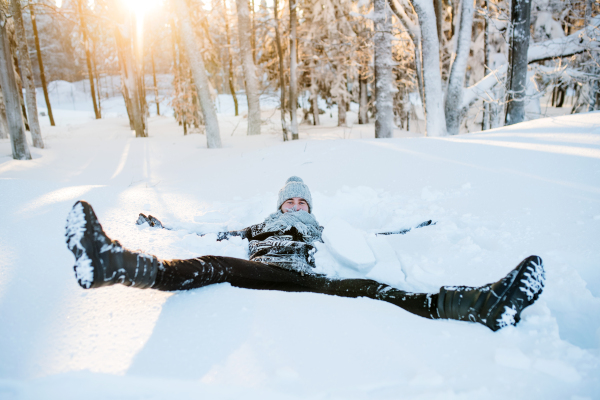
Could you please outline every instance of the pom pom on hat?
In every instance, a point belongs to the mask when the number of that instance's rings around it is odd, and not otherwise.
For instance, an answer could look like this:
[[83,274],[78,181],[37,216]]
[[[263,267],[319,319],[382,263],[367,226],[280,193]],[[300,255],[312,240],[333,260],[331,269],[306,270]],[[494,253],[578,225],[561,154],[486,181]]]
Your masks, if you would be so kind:
[[277,208],[279,210],[282,204],[287,200],[291,198],[298,197],[304,199],[308,204],[309,208],[309,212],[312,212],[312,199],[310,191],[307,185],[303,181],[300,177],[296,176],[292,176],[286,180],[285,185],[279,190]]

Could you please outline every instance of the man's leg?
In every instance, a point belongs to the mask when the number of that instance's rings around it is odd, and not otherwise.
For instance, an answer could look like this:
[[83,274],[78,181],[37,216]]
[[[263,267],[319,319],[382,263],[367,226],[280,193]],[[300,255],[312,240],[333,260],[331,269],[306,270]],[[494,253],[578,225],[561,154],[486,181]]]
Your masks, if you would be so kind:
[[389,302],[417,315],[428,318],[439,318],[437,311],[437,294],[409,293],[372,280],[362,279],[332,279],[322,275],[302,274],[274,266],[251,261],[228,257],[210,256],[204,256],[195,259],[181,260],[163,260],[158,268],[156,280],[152,288],[164,291],[193,289],[216,283],[228,282],[233,286],[251,289],[284,291],[289,292],[309,292],[348,297],[366,297]]
[[163,261],[158,271],[156,281],[152,287],[161,290],[184,290],[222,282],[227,282],[236,287],[254,289],[320,293],[345,297],[365,297],[388,302],[419,316],[434,319],[439,318],[478,322],[495,331],[509,325],[515,325],[519,322],[521,311],[536,301],[543,289],[545,281],[545,274],[541,258],[533,255],[525,259],[505,277],[496,282],[479,287],[442,287],[439,293],[431,294],[407,292],[373,280],[363,279],[332,279],[326,276],[309,274],[303,275],[271,265],[228,257],[206,256],[195,259]]

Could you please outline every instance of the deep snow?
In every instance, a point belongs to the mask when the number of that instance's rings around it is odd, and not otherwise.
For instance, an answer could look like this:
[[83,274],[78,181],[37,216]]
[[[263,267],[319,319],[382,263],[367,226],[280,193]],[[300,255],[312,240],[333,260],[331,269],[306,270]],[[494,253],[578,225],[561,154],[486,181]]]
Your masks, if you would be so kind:
[[[66,117],[57,127],[43,127],[47,150],[32,149],[33,161],[12,161],[9,140],[0,140],[0,399],[211,398],[293,399],[297,398],[520,399],[600,399],[600,112],[539,120],[483,133],[447,138],[417,138],[373,139],[334,140],[345,135],[343,128],[302,128],[299,141],[283,143],[275,128],[280,118],[271,116],[273,129],[257,137],[245,137],[242,118],[220,113],[224,149],[207,150],[204,135],[184,135],[170,117],[151,117],[149,139],[134,139],[123,116],[95,120]],[[241,228],[260,222],[276,208],[276,193],[290,175],[300,175],[313,191],[314,214],[333,240],[318,247],[317,262],[320,271],[347,277],[365,276],[415,291],[435,291],[442,285],[480,285],[500,279],[525,257],[534,253],[545,259],[547,286],[537,303],[525,311],[520,325],[494,333],[480,325],[454,321],[433,321],[414,316],[392,305],[367,299],[349,299],[314,294],[243,290],[223,284],[186,292],[168,293],[117,286],[85,291],[77,285],[72,268],[74,260],[64,241],[65,219],[76,199],[89,200],[108,234],[126,246],[169,258],[208,254],[246,257],[247,242],[237,238],[217,243],[215,234],[200,237],[194,234]],[[152,214],[176,230],[170,231],[135,225],[138,213]],[[438,224],[413,230],[405,235],[377,236],[373,233],[412,227],[431,218]],[[350,225],[347,240],[354,243],[351,252],[338,242],[345,223]],[[372,136],[372,124],[361,128]],[[89,111],[72,110],[70,116]],[[263,111],[265,120],[273,111]]]

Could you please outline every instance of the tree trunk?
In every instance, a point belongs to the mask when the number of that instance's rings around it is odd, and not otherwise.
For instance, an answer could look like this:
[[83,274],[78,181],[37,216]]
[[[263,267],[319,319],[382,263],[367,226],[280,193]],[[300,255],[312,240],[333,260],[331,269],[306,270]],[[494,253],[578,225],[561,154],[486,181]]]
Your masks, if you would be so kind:
[[4,103],[6,108],[6,114],[11,141],[12,153],[14,159],[23,160],[31,159],[29,148],[27,143],[21,110],[20,98],[17,87],[13,65],[11,59],[10,45],[8,39],[6,28],[6,21],[4,12],[0,12],[0,86],[3,92]]
[[337,102],[338,108],[338,126],[346,126],[346,115],[347,117],[346,103],[344,97],[345,96],[340,95]]
[[229,88],[234,102],[235,112],[235,116],[239,116],[239,109],[237,96],[235,90],[234,78],[233,69],[233,58],[231,55],[231,44],[229,28],[228,19],[227,2],[223,0],[223,4],[224,20],[226,32],[227,47],[226,52],[228,60],[227,59],[229,73],[228,78]]
[[454,135],[459,134],[459,127],[463,113],[462,102],[462,98],[466,71],[470,48],[474,5],[473,0],[463,0],[462,5],[460,29],[458,33],[457,48],[457,53],[452,66],[449,81],[445,107],[446,127],[449,134]]
[[133,34],[131,13],[125,10],[124,20],[119,24],[115,25],[115,35],[121,68],[122,89],[132,129],[136,132],[136,137],[148,137],[146,115],[146,104],[143,90],[139,87],[141,82],[138,77],[139,73],[135,59],[133,44]]
[[443,35],[443,23],[444,19],[443,8],[442,0],[433,0],[434,4],[434,9],[436,18],[436,22],[437,34],[440,47],[441,49],[443,41],[443,39],[442,41]]
[[[489,70],[490,66],[490,47],[489,43],[490,37],[490,21],[489,23],[490,15],[490,9],[489,4],[490,0],[485,0],[485,12],[484,19],[485,17],[484,36],[484,70]],[[490,129],[490,103],[485,99],[483,99],[483,103],[482,128],[483,131]]]
[[256,74],[256,68],[254,64],[251,44],[249,36],[252,34],[248,4],[248,0],[236,0],[238,21],[238,28],[240,48],[242,63],[246,84],[246,94],[248,105],[248,126],[247,135],[256,135],[260,134],[261,117],[259,95],[259,86]]
[[[595,110],[598,106],[597,102],[599,97],[600,91],[600,83],[598,79],[598,75],[599,70],[596,65],[592,65],[588,67],[591,74],[589,74],[593,77],[589,83],[590,87],[590,93],[587,111],[590,112]],[[590,25],[592,21],[592,17],[593,5],[594,0],[586,0],[585,22],[586,26]],[[564,93],[563,98],[564,100]]]
[[290,16],[290,103],[289,101],[290,109],[292,140],[299,140],[298,132],[297,109],[297,15],[296,17],[297,0],[289,0]]
[[284,68],[283,63],[283,52],[282,48],[279,28],[278,7],[278,0],[274,0],[274,13],[275,27],[276,45],[278,57],[279,65],[279,73],[280,95],[280,113],[283,136],[283,140],[286,141],[288,140],[288,128],[287,123],[285,119],[286,108],[285,103],[286,96],[285,89]]
[[394,86],[392,71],[393,62],[392,57],[391,35],[392,24],[391,18],[392,16],[388,6],[386,0],[374,0],[373,23],[374,21],[374,35],[373,39],[374,47],[375,93],[376,120],[375,125],[375,138],[392,138],[394,125],[393,118],[393,100],[392,93]]
[[433,3],[427,0],[412,0],[416,12],[418,17],[421,30],[423,69],[424,98],[425,102],[427,136],[443,136],[447,134],[443,104],[443,94],[441,82],[439,50],[439,43],[436,31],[436,21]]
[[204,62],[199,44],[201,43],[196,37],[191,24],[189,17],[190,12],[185,0],[175,0],[174,3],[179,20],[180,36],[183,40],[184,47],[189,61],[203,114],[205,122],[208,148],[222,148],[217,115],[211,97],[209,90],[209,84]]
[[250,22],[251,20],[250,27],[250,35],[251,43],[252,55],[252,59],[253,63],[256,63],[256,41],[255,18],[255,4],[254,0],[250,0]]
[[154,51],[154,47],[152,47],[151,52],[152,71],[153,75],[153,82],[155,95],[155,99],[157,114],[157,116],[160,116],[160,109],[158,95],[158,89],[156,75],[155,68]]
[[[182,79],[181,58],[178,49],[180,46],[180,42],[177,36],[177,32],[175,20],[171,18],[171,35],[173,58],[173,70],[175,91],[176,95],[182,93],[182,89],[181,85]],[[176,114],[175,116],[180,126],[183,125],[184,135],[187,135],[187,131],[186,116],[184,112],[180,121]],[[174,108],[174,114],[177,112]]]
[[0,86],[0,139],[5,139],[9,138],[9,127],[6,114],[6,109],[4,101],[4,97]]
[[96,100],[95,87],[94,88],[93,74],[91,62],[91,57],[89,47],[89,43],[87,37],[87,27],[85,23],[84,18],[82,0],[77,0],[77,4],[81,30],[83,38],[83,42],[85,50],[89,81],[90,81],[91,95],[92,97],[94,110],[96,119],[100,119],[100,114]]
[[97,68],[97,61],[94,57],[93,64],[93,69],[97,91],[98,110],[100,118],[101,118],[102,114],[102,106],[100,82],[100,77]]
[[46,79],[42,57],[41,49],[37,27],[36,18],[33,5],[29,0],[29,8],[32,24],[37,55],[41,81],[49,118],[51,126],[55,126],[55,122],[49,97]]
[[[425,107],[425,101],[423,83],[422,61],[421,50],[421,28],[411,20],[403,9],[399,8],[394,0],[389,0],[389,5],[396,16],[404,26],[410,37],[414,47],[415,69],[419,93],[424,109]],[[439,42],[441,47],[442,39],[441,34],[438,34]],[[436,10],[436,23],[441,22],[437,17],[437,7]],[[436,0],[436,6],[441,6],[441,2],[437,2],[438,0]],[[438,33],[442,31],[439,28]],[[443,19],[443,13],[438,14],[441,14]]]
[[367,80],[363,74],[359,72],[359,107],[358,124],[368,124],[368,87]]
[[311,70],[311,105],[313,117],[313,125],[320,125],[319,111],[318,102],[318,93],[319,95],[318,87],[315,76],[315,69],[314,64]]
[[510,39],[509,56],[507,79],[507,109],[505,119],[506,125],[511,125],[524,121],[525,117],[525,96],[527,80],[528,60],[528,53],[530,37],[530,24],[531,0],[512,0],[511,9],[511,20],[513,28],[512,34]]
[[31,64],[21,9],[19,0],[11,0],[12,11],[14,20],[16,39],[20,61],[22,78],[26,91],[26,102],[29,126],[34,147],[40,148],[44,148],[44,144],[39,123],[37,105],[36,93]]

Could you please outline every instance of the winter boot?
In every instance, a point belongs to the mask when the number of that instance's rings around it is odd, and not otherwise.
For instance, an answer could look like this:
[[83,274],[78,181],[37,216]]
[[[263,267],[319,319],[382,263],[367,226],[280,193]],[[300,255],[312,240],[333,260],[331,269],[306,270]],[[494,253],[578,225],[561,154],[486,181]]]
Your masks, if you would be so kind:
[[516,325],[520,320],[520,313],[528,306],[534,303],[541,293],[545,282],[545,274],[541,258],[537,256],[530,256],[524,260],[504,278],[495,283],[490,284],[477,288],[463,286],[451,287],[442,287],[439,294],[437,307],[440,318],[478,322],[495,331],[509,325]]
[[151,287],[155,281],[159,264],[157,257],[139,252],[133,252],[122,247],[118,241],[110,239],[103,230],[90,204],[84,201],[77,201],[67,217],[66,232],[66,240],[68,248],[72,251],[76,259],[74,270],[78,282],[83,289],[95,288],[120,283],[124,285],[145,288]]

